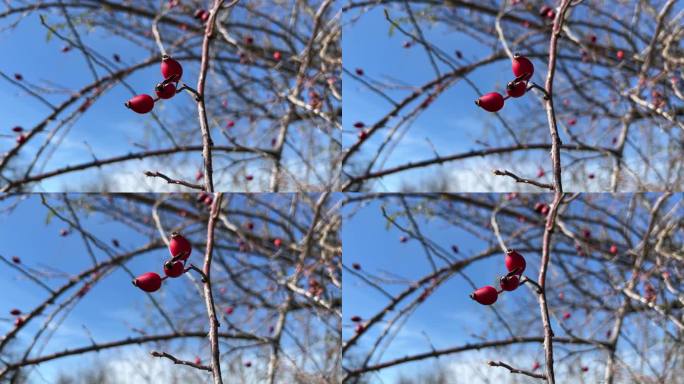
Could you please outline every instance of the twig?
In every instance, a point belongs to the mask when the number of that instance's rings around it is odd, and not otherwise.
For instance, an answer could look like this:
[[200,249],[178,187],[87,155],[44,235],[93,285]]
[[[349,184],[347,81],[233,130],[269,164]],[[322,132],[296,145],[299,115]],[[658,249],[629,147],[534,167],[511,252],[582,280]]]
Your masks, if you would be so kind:
[[538,182],[530,179],[522,178],[511,172],[506,170],[501,170],[495,169],[492,174],[499,176],[508,176],[514,179],[518,183],[530,184],[541,188],[548,189],[553,191],[554,187],[550,184]]
[[507,369],[512,373],[516,374],[520,374],[544,380],[546,380],[546,376],[528,371],[523,370],[515,368],[507,364],[500,361],[496,362],[494,361],[490,361],[489,360],[488,365],[494,367],[502,367]]

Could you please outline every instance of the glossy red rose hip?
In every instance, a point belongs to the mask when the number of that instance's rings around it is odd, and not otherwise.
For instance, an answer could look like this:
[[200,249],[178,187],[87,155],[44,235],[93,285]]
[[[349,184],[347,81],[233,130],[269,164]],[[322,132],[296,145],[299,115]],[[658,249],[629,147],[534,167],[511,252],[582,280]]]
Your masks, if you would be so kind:
[[517,78],[522,77],[529,79],[533,75],[534,71],[534,67],[531,61],[525,57],[520,55],[515,55],[512,62],[512,69],[513,73]]
[[174,262],[169,261],[164,264],[164,271],[165,275],[169,277],[174,278],[181,276],[184,272],[184,266],[183,262],[179,260]]
[[173,231],[169,244],[169,250],[172,256],[179,259],[183,260],[187,260],[190,255],[192,250],[190,242],[184,237],[179,233]]
[[173,97],[176,93],[176,88],[174,83],[169,83],[165,85],[163,83],[159,83],[155,88],[155,92],[157,96],[161,99],[169,99]]
[[490,305],[496,302],[498,296],[498,292],[494,287],[490,286],[485,286],[474,291],[470,296],[474,300],[481,304],[486,305]]
[[505,276],[501,278],[500,283],[501,288],[505,291],[512,291],[518,288],[520,281],[519,277],[517,275],[513,275],[511,276]]
[[172,78],[172,80],[177,82],[181,79],[183,71],[182,67],[179,62],[173,59],[167,55],[162,56],[161,68],[161,73],[165,80]]
[[134,280],[133,279],[133,284],[144,291],[149,292],[154,292],[158,290],[161,286],[161,281],[162,283],[161,277],[157,274],[152,272],[148,272],[143,274],[139,276]]
[[511,272],[516,271],[517,274],[520,275],[523,273],[526,267],[526,262],[523,256],[517,252],[513,250],[508,250],[505,257],[505,264],[508,271]]
[[153,109],[154,105],[154,101],[152,97],[146,94],[142,94],[133,97],[129,101],[125,103],[125,106],[135,112],[140,114],[144,114],[149,112]]
[[502,95],[496,92],[492,92],[484,95],[479,98],[475,102],[478,106],[490,112],[496,112],[502,109],[504,105],[504,99]]
[[523,81],[520,81],[516,82],[512,82],[508,83],[506,90],[508,95],[511,97],[515,98],[523,96],[525,94],[527,87],[527,83]]

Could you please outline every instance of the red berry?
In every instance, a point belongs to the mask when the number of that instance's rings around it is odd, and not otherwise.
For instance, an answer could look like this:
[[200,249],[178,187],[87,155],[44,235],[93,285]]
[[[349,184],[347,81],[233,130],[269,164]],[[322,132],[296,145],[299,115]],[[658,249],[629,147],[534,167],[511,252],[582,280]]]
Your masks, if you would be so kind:
[[200,365],[201,364],[201,360],[200,357],[196,356],[194,362],[196,365]]
[[282,240],[279,238],[277,238],[273,240],[273,243],[276,248],[280,248],[282,244]]
[[206,22],[209,18],[210,14],[208,11],[205,11],[201,14],[200,19],[202,22]]
[[524,271],[526,267],[526,262],[523,256],[514,250],[508,250],[505,257],[505,264],[508,271],[511,272],[516,271],[516,274],[521,275]]
[[225,312],[226,315],[231,315],[234,311],[234,307],[230,306],[226,308],[224,312]]
[[21,315],[21,311],[20,310],[15,308],[10,311],[10,314],[13,316],[17,316]]
[[616,56],[618,60],[622,60],[624,57],[624,52],[622,50],[618,50],[620,51],[617,51]]
[[229,120],[226,124],[227,129],[228,128],[231,128],[235,126],[235,122],[233,120]]
[[165,275],[169,277],[174,278],[181,276],[184,272],[184,265],[182,261],[178,260],[179,261],[172,262],[168,262],[164,264],[164,271]]
[[12,128],[12,131],[18,133],[23,131],[23,128],[20,126],[16,126]]
[[515,55],[512,64],[512,71],[514,75],[518,78],[522,77],[525,79],[529,79],[533,75],[534,71],[534,67],[531,61],[525,57],[519,55]]
[[162,75],[165,80],[172,78],[172,80],[177,82],[181,79],[183,71],[182,67],[179,62],[173,59],[167,55],[162,56],[161,68],[160,66]]
[[16,138],[16,142],[19,144],[21,144],[25,143],[27,138],[26,137],[23,133]]
[[506,291],[512,291],[516,289],[519,285],[519,278],[516,274],[511,276],[505,276],[501,278],[500,283],[501,288]]
[[149,112],[153,109],[154,105],[154,101],[152,97],[146,94],[142,94],[136,96],[132,98],[127,102],[126,102],[125,106],[131,109],[135,112],[140,114],[144,114]]
[[252,181],[253,179],[253,175],[249,174],[245,176],[245,179],[248,181]]
[[497,291],[494,287],[490,286],[485,286],[474,291],[469,297],[474,300],[481,304],[486,305],[490,305],[496,302],[498,295]]
[[539,15],[543,17],[547,15],[546,14],[552,9],[547,5],[543,5],[540,9],[539,11]]
[[540,363],[537,361],[535,361],[532,367],[532,369],[533,371],[539,369],[540,367]]
[[516,82],[512,82],[508,83],[506,90],[508,95],[511,97],[515,98],[523,96],[525,94],[527,87],[527,83],[523,81],[520,81]]
[[363,130],[359,132],[358,135],[359,140],[361,141],[365,140],[368,136],[368,133],[364,130]]
[[12,260],[15,264],[19,264],[21,263],[21,259],[17,256],[13,256],[12,259]]
[[365,127],[365,124],[363,122],[359,121],[358,121],[354,123],[354,127],[358,129],[361,129]]
[[614,244],[610,246],[609,252],[614,255],[618,253],[618,249],[617,245]]
[[493,92],[484,95],[475,101],[476,105],[490,112],[494,112],[498,111],[502,109],[504,105],[504,99],[502,95],[497,92]]
[[247,229],[251,231],[254,229],[254,225],[253,222],[247,222],[246,225]]
[[248,368],[252,366],[252,365],[251,361],[246,361],[244,365]]
[[571,126],[576,124],[577,122],[578,121],[574,118],[572,118],[567,121],[568,126],[569,125],[571,125]]
[[586,372],[590,369],[588,367],[584,366],[582,367],[581,368],[582,372]]
[[282,55],[280,51],[275,51],[273,54],[273,59],[276,61],[280,61],[282,57]]
[[549,205],[547,204],[543,204],[540,210],[540,214],[545,215],[547,215],[550,209]]
[[158,290],[161,286],[162,281],[160,276],[153,272],[149,272],[141,275],[136,278],[133,282],[133,284],[144,291],[149,292],[153,292]]
[[169,99],[175,95],[176,93],[176,88],[174,83],[169,83],[165,85],[161,83],[159,83],[155,88],[155,92],[157,96],[161,99]]
[[190,243],[187,239],[177,232],[172,232],[169,244],[169,249],[171,256],[176,257],[182,260],[187,260],[191,254],[192,248]]
[[537,177],[540,178],[545,176],[545,172],[543,168],[541,167],[539,167],[538,170]]
[[364,325],[360,323],[357,323],[355,327],[355,331],[357,334],[362,332],[364,329]]
[[352,267],[355,270],[359,270],[361,269],[361,265],[358,263],[354,263],[353,262]]
[[565,320],[570,319],[571,315],[571,313],[567,312],[566,311],[563,315],[563,319]]
[[359,316],[352,316],[351,319],[352,322],[356,322],[357,323],[362,321],[362,318]]
[[254,40],[253,37],[249,36],[245,36],[247,37],[244,37],[244,40],[245,44],[249,45],[253,44]]
[[25,320],[25,319],[21,317],[17,317],[14,322],[14,324],[17,328],[18,327],[24,324]]
[[356,67],[355,72],[358,76],[363,76],[364,74],[364,70],[361,68],[357,68]]
[[14,77],[17,81],[19,81],[23,80],[23,76],[21,74],[17,73],[16,74],[15,72]]

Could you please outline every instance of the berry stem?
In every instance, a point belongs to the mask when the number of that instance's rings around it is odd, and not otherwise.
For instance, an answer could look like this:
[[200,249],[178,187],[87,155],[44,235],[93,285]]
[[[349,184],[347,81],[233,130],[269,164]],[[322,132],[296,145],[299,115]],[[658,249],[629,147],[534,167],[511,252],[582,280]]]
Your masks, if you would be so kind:
[[538,90],[543,93],[545,101],[546,100],[550,100],[550,97],[548,92],[544,88],[533,82],[529,82],[529,85],[528,90],[534,89]]
[[181,92],[179,91],[185,90],[192,94],[197,102],[201,101],[201,95],[194,89],[183,83],[180,84],[182,85],[178,88],[177,88],[176,92]]
[[191,264],[186,268],[185,272],[187,272],[190,270],[192,270],[198,273],[200,275],[202,283],[206,283],[209,281],[208,278],[202,270],[193,264]]

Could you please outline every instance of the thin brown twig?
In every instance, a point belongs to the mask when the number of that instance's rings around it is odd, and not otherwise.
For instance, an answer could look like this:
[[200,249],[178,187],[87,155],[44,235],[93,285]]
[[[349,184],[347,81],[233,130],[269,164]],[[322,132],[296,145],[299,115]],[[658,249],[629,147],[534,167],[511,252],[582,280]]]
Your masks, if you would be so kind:
[[512,373],[516,374],[520,374],[539,379],[546,380],[546,376],[542,374],[538,374],[536,373],[515,368],[507,364],[500,361],[497,362],[493,361],[489,361],[487,365],[494,367],[502,367],[508,369]]

